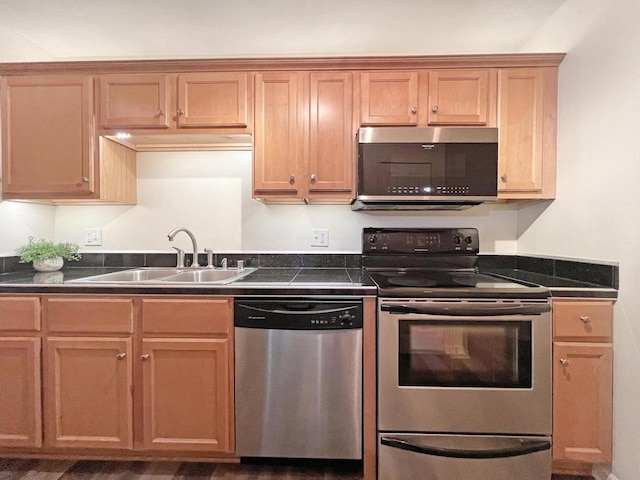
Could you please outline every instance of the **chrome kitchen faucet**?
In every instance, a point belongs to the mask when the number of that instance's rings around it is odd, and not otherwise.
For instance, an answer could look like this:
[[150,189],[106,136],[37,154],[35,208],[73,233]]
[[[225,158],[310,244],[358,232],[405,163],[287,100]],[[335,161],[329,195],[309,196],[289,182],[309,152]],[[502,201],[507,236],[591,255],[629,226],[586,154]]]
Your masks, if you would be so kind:
[[[183,227],[179,227],[172,230],[168,233],[168,240],[172,242],[177,233],[181,232],[185,232],[190,238],[192,242],[193,250],[193,261],[191,267],[199,267],[198,260],[198,251],[197,242],[193,233],[189,230]],[[177,253],[180,254],[180,252]]]

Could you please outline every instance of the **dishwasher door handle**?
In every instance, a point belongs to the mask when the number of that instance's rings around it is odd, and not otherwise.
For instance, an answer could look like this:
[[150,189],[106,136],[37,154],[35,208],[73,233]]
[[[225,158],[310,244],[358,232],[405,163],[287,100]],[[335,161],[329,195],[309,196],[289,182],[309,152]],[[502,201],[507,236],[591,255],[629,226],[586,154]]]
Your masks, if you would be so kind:
[[551,443],[548,441],[523,441],[518,445],[501,448],[477,449],[457,449],[415,444],[404,440],[392,437],[382,437],[380,442],[384,445],[403,450],[429,455],[452,458],[482,459],[503,458],[519,456],[546,450],[551,449]]
[[419,305],[397,304],[386,304],[382,303],[380,307],[381,311],[387,312],[391,314],[415,314],[449,316],[491,316],[514,315],[537,315],[551,311],[550,303],[530,304],[431,304]]

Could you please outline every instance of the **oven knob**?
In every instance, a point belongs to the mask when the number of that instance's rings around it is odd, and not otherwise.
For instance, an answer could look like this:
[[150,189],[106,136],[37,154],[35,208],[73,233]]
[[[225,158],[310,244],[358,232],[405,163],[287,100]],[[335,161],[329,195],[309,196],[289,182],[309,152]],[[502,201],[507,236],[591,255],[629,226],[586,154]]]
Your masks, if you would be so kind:
[[453,240],[456,245],[460,245],[461,243],[461,237],[457,235],[453,237]]
[[473,240],[471,236],[467,236],[465,237],[465,241],[467,244],[471,244],[473,241]]
[[377,237],[375,235],[371,235],[369,238],[369,241],[371,244],[375,244],[377,241]]

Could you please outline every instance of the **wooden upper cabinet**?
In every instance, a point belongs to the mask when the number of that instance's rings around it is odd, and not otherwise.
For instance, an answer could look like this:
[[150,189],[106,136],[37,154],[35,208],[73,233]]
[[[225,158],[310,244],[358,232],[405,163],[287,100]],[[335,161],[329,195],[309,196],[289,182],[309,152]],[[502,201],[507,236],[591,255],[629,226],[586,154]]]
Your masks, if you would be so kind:
[[347,198],[353,198],[355,161],[354,155],[355,131],[353,108],[353,74],[349,72],[310,73],[309,122],[309,154],[307,171],[309,176],[309,196],[340,192]]
[[361,125],[418,125],[418,73],[414,71],[387,71],[385,72],[365,72],[360,74],[361,93],[361,104],[360,121]]
[[42,443],[41,408],[40,338],[28,337],[0,337],[0,383],[1,387],[0,400],[0,446],[7,447],[40,447]]
[[4,199],[17,198],[77,198],[90,195],[98,187],[94,174],[93,78],[89,76],[73,75],[11,76],[2,78],[0,86],[2,121],[2,167],[3,195]]
[[499,70],[498,79],[498,123],[500,131],[499,146],[499,198],[507,199],[512,198],[555,198],[556,142],[557,92],[557,67],[541,67],[539,68],[516,68]]
[[153,75],[139,74],[125,75],[116,74],[100,76],[100,126],[108,128],[168,128],[171,114],[169,109],[170,89],[170,83],[167,75]]
[[248,123],[248,73],[220,72],[218,73],[202,73],[180,74],[178,78],[177,127],[246,127]]
[[481,69],[473,70],[461,69],[459,70],[429,70],[428,97],[428,124],[433,126],[442,125],[495,126],[496,98],[496,69]]
[[295,198],[306,180],[302,177],[303,131],[299,115],[299,106],[302,100],[302,79],[298,73],[260,73],[255,75],[255,121],[253,175],[254,194],[258,196],[266,193]]

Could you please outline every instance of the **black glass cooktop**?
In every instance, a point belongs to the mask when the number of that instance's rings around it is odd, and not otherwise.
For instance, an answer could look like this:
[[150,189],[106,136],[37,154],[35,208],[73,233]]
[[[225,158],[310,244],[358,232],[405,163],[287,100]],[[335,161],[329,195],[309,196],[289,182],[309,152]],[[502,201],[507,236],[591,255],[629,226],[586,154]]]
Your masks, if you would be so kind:
[[513,282],[508,280],[470,271],[446,271],[423,269],[398,269],[400,270],[367,271],[367,273],[378,287],[380,296],[401,297],[466,296],[472,298],[498,295],[502,296],[546,298],[549,294],[546,288]]

